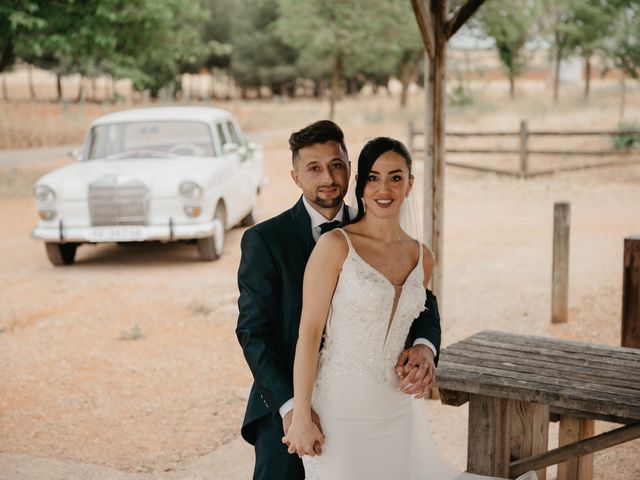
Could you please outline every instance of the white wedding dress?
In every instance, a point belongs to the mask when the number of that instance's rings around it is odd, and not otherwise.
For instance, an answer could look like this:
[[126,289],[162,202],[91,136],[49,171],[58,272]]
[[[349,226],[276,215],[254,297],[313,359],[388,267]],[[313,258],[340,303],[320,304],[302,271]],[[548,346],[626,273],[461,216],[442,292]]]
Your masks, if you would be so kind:
[[[357,254],[344,230],[338,229],[344,234],[349,248],[333,297],[312,397],[312,406],[319,416],[325,438],[322,455],[314,457],[303,456],[306,480],[441,480],[490,478],[457,471],[441,458],[432,438],[426,414],[426,402],[397,390],[398,378],[394,370],[398,356],[403,349],[412,322],[425,307],[425,291],[423,284],[422,247],[419,260],[402,287],[395,286]],[[521,479],[536,479],[534,472]]]

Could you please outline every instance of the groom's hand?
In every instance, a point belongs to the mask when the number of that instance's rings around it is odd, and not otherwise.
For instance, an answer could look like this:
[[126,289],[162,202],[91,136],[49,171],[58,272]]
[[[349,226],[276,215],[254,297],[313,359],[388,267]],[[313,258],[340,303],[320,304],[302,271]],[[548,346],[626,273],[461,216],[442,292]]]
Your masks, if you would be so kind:
[[400,380],[399,389],[409,395],[414,395],[418,398],[425,398],[435,382],[435,369],[434,355],[431,349],[422,344],[418,344],[401,352],[396,365],[396,372]]

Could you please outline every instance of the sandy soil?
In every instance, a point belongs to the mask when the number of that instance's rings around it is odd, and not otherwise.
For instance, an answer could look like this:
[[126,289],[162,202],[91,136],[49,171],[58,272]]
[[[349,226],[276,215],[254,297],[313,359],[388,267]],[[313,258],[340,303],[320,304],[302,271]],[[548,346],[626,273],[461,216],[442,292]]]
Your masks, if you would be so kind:
[[[36,217],[30,189],[37,176],[68,161],[60,160],[0,168],[0,365],[0,453],[29,455],[106,466],[122,472],[180,472],[204,456],[236,441],[251,378],[234,335],[237,307],[236,276],[241,228],[230,231],[223,258],[215,263],[199,263],[194,247],[186,245],[83,246],[72,267],[56,268],[48,264],[42,243],[28,238]],[[559,174],[525,181],[448,168],[446,188],[443,321],[445,346],[485,328],[619,345],[620,323],[623,237],[640,233],[640,165]],[[451,110],[448,120],[452,128],[515,127],[524,110],[537,125],[582,128],[615,124],[616,101],[555,111],[547,105],[537,106],[535,91],[518,103],[496,110],[479,105],[468,111]],[[289,163],[286,142],[287,132],[323,115],[326,105],[309,102],[296,105],[296,116],[284,118],[291,105],[282,107],[265,138],[266,165],[272,182],[261,198],[261,218],[268,218],[295,203],[298,193],[288,175]],[[407,117],[419,109],[422,96],[415,94],[409,113],[399,112],[392,103],[344,102],[338,106],[338,121],[345,127],[354,162],[363,140],[378,134],[405,136]],[[571,202],[570,317],[566,325],[550,325],[550,293],[553,202],[563,200]],[[466,407],[444,407],[430,400],[433,433],[452,462],[464,468],[466,453]],[[640,440],[595,455],[595,478],[601,480],[640,480]],[[258,104],[252,126],[268,125],[268,104]],[[240,117],[251,116],[251,107],[239,105]],[[550,445],[557,445],[557,427],[552,427]],[[597,422],[598,433],[614,426]],[[142,338],[128,340],[137,329]]]

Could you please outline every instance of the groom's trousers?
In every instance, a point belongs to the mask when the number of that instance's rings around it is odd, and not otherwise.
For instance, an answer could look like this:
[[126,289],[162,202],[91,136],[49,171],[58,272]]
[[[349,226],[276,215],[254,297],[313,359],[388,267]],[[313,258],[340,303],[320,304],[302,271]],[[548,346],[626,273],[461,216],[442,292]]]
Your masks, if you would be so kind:
[[256,459],[253,480],[304,480],[304,471],[302,461],[297,455],[288,453],[287,448],[282,442],[283,433],[282,420],[280,417],[269,414],[257,421],[255,451]]

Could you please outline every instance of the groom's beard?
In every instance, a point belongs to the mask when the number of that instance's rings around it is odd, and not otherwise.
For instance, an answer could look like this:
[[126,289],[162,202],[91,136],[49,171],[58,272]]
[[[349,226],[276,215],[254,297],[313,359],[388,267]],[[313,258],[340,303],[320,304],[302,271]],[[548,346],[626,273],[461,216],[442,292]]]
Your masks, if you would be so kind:
[[312,202],[322,208],[333,208],[339,206],[343,201],[348,189],[348,187],[343,188],[339,185],[335,184],[330,187],[341,189],[335,198],[324,198],[320,197],[317,193]]

